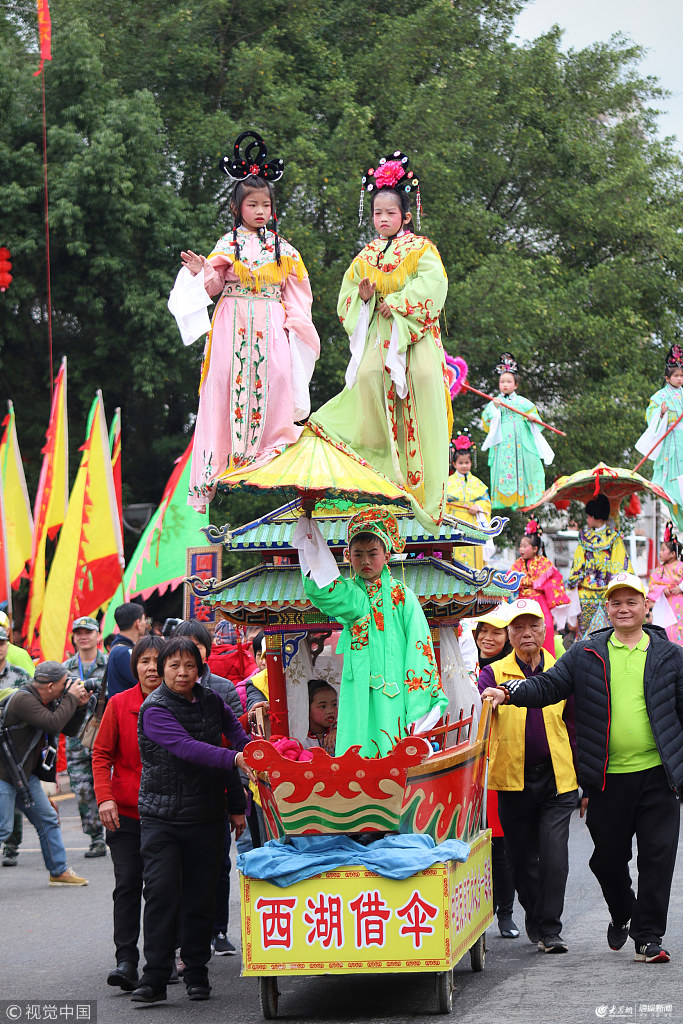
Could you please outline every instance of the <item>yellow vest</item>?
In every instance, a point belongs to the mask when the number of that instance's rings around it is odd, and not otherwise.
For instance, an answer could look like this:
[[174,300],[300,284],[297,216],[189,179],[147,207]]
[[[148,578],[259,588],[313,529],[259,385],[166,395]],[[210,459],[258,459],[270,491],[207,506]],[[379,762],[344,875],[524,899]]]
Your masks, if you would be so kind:
[[[488,787],[494,790],[509,791],[521,791],[524,787],[525,731],[527,708],[508,705],[499,705],[492,721],[489,755],[489,768]],[[565,700],[542,709],[544,722],[558,793],[570,792],[578,787],[571,747],[566,727],[562,717],[566,704]],[[513,651],[503,659],[491,665],[497,684],[505,683],[509,680],[525,678]],[[555,660],[545,649],[543,654],[545,670],[555,664]]]

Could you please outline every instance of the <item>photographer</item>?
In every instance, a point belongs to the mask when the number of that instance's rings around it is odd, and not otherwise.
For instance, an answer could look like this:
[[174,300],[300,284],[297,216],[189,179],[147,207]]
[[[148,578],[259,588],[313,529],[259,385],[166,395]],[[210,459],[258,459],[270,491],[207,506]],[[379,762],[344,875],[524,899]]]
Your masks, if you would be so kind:
[[[33,680],[10,695],[2,707],[3,742],[0,758],[0,843],[12,833],[15,803],[35,827],[38,834],[45,863],[50,873],[49,886],[82,886],[89,883],[67,867],[66,855],[57,814],[43,791],[38,773],[53,764],[56,751],[49,744],[49,738],[62,732],[73,736],[81,728],[89,696],[84,686],[79,681],[70,681],[66,670],[59,662],[50,661],[37,665]],[[12,763],[8,763],[7,755],[8,743],[12,752]]]

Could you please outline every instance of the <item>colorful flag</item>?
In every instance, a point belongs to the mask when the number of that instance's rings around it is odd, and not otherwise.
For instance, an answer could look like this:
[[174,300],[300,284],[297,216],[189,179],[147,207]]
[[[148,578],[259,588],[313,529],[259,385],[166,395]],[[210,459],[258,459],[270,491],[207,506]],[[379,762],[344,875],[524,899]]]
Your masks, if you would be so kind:
[[40,66],[37,72],[34,73],[34,77],[40,75],[43,70],[44,60],[52,60],[51,49],[51,21],[48,0],[37,0],[37,12],[39,33],[40,55]]
[[45,445],[42,451],[43,459],[34,509],[35,526],[31,559],[29,597],[25,619],[27,647],[31,648],[43,609],[45,590],[45,552],[47,536],[53,540],[65,519],[68,500],[68,435],[67,412],[67,369],[65,356],[62,362],[54,387],[51,410]]
[[73,618],[85,615],[94,616],[111,598],[121,583],[123,572],[123,549],[102,395],[99,390],[89,413],[86,441],[81,450],[82,458],[71,494],[66,518],[61,531],[47,584],[40,634],[42,658],[61,661],[66,655]]
[[[125,572],[125,584],[126,600],[139,596],[144,600],[155,591],[162,595],[169,589],[174,589],[184,580],[186,573],[186,552],[188,547],[201,545],[206,542],[200,530],[209,524],[208,512],[199,513],[187,504],[192,443],[176,462],[175,467],[167,483],[160,503],[144,531]],[[105,635],[114,629],[114,606],[116,602],[112,601],[105,617],[102,629]]]
[[26,576],[25,568],[31,558],[33,542],[33,521],[23,466],[18,444],[13,403],[9,401],[8,405],[9,411],[2,424],[4,431],[0,444],[0,467],[5,503],[5,514],[10,580],[12,587],[18,588],[21,578]]
[[113,477],[121,531],[123,534],[122,499],[122,479],[121,456],[121,412],[120,407],[116,407],[109,431],[109,440]]
[[8,533],[5,519],[4,498],[4,490],[1,475],[0,478],[0,603],[7,602],[7,611],[11,620],[11,590],[9,564],[9,556]]

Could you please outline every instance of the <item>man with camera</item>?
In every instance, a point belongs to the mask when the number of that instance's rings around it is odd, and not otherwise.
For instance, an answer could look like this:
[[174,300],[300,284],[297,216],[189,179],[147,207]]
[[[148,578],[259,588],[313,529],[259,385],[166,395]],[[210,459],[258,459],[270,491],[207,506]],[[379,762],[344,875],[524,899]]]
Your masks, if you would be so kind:
[[[9,627],[4,625],[4,621],[8,622],[7,617],[0,613],[0,695],[4,691],[18,688],[30,682],[34,666],[31,663],[31,674],[9,660],[10,636]],[[7,867],[16,866],[18,862],[19,849],[23,836],[23,820],[20,812],[15,810],[13,831],[5,841],[2,853],[2,865]]]
[[[94,789],[92,766],[92,743],[84,746],[81,734],[67,738],[66,751],[67,768],[72,792],[76,795],[83,833],[90,839],[90,847],[83,855],[87,858],[106,857],[105,833],[99,815]],[[99,650],[101,635],[97,619],[87,616],[80,616],[72,622],[72,642],[76,653],[63,664],[70,676],[78,677],[89,692],[90,698],[84,721],[84,726],[95,711],[106,671],[107,656]]]
[[15,802],[34,826],[38,834],[45,863],[50,875],[49,886],[82,886],[89,883],[67,866],[66,853],[57,814],[41,786],[40,773],[51,770],[57,753],[50,739],[62,732],[68,735],[75,735],[82,726],[89,695],[80,681],[69,679],[66,669],[59,662],[50,661],[37,665],[33,680],[13,692],[3,703],[0,714],[0,843],[12,833]]

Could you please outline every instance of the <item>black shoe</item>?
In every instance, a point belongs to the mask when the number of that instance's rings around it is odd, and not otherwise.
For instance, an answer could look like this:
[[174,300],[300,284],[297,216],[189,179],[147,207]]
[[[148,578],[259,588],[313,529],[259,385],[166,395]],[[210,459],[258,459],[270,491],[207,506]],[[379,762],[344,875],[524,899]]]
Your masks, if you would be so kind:
[[150,984],[141,984],[131,993],[131,1000],[144,1003],[153,1003],[166,1000],[167,996],[166,989],[154,989]]
[[537,925],[531,922],[527,914],[525,912],[525,930],[528,937],[529,941],[535,945],[541,940],[541,935]]
[[127,992],[132,992],[136,987],[138,983],[138,972],[136,967],[132,963],[123,961],[118,963],[115,969],[110,972],[107,978],[107,984],[113,987],[118,987]]
[[192,984],[187,986],[187,992],[188,998],[192,1001],[197,1001],[208,1000],[210,997],[211,987],[207,984]]
[[498,925],[500,933],[503,938],[512,939],[519,937],[519,930],[511,916],[498,917]]
[[670,956],[668,952],[662,948],[660,942],[650,942],[652,943],[636,945],[636,950],[635,961],[651,963],[666,963],[670,962]]
[[610,920],[607,930],[607,939],[610,949],[615,950],[619,950],[623,947],[627,940],[629,932],[629,921],[622,925],[615,924],[613,920]]
[[8,867],[13,866],[17,866],[18,862],[18,850],[6,847],[5,848],[3,853],[2,866]]
[[538,942],[538,947],[540,951],[550,954],[556,954],[565,953],[569,950],[567,944],[560,935],[554,935],[545,937]]
[[89,849],[84,853],[84,857],[88,859],[102,857],[106,857],[106,845],[103,838],[102,838],[92,840]]

